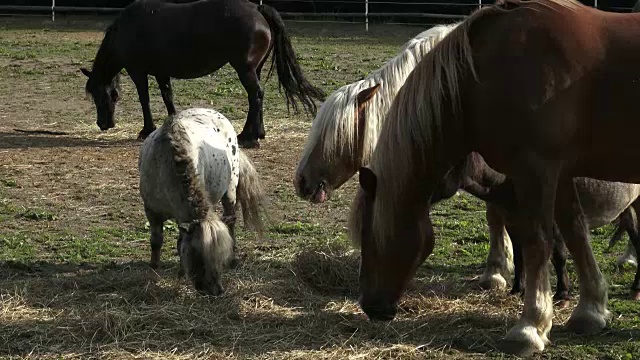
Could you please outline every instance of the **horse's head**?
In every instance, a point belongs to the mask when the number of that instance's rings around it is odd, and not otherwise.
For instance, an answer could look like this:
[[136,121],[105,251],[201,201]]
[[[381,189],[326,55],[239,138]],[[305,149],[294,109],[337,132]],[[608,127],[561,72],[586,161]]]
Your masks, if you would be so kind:
[[82,73],[88,77],[85,89],[87,93],[91,96],[96,106],[97,114],[97,124],[100,129],[104,131],[114,127],[115,126],[114,117],[115,105],[119,99],[119,94],[118,90],[119,86],[119,76],[116,75],[113,79],[105,83],[99,80],[92,72],[85,68],[81,68]]
[[378,186],[378,179],[372,170],[363,167],[360,171],[360,187],[352,208],[349,226],[351,240],[361,248],[360,282],[361,296],[359,302],[362,309],[371,320],[389,321],[395,317],[399,298],[419,266],[432,251],[434,243],[434,235],[427,208],[423,209],[419,206],[412,206],[405,208],[388,208],[394,205],[380,192],[387,190]]
[[[318,203],[328,200],[333,190],[341,186],[354,175],[362,164],[364,134],[366,121],[365,116],[365,104],[370,101],[377,92],[380,85],[378,84],[361,91],[356,96],[354,108],[344,108],[343,104],[354,104],[353,100],[349,101],[344,101],[345,94],[339,90],[332,94],[323,105],[315,120],[294,178],[294,184],[297,194],[303,199]],[[337,124],[337,122],[344,121],[351,116],[340,116],[344,111],[353,112],[353,124]],[[345,125],[353,128],[344,129]]]

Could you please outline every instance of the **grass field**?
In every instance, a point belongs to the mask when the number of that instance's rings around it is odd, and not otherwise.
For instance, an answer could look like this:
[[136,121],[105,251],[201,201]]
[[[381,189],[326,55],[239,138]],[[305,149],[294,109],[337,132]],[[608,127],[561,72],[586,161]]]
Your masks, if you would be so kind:
[[[291,179],[312,120],[302,115],[288,114],[274,78],[265,85],[265,115],[267,137],[260,150],[249,150],[268,192],[268,230],[261,240],[240,228],[238,242],[244,259],[241,267],[226,272],[223,280],[227,291],[222,297],[208,298],[196,294],[188,282],[177,277],[178,265],[175,249],[176,226],[168,222],[161,268],[156,272],[147,267],[150,253],[147,228],[138,191],[137,155],[140,144],[135,138],[143,123],[133,83],[125,76],[116,118],[116,128],[104,133],[97,129],[93,104],[86,99],[80,66],[90,66],[102,36],[104,19],[62,21],[52,25],[41,19],[2,19],[0,23],[0,358],[146,358],[169,359],[203,358],[314,359],[337,358],[497,358],[505,356],[496,350],[500,339],[515,321],[522,307],[521,300],[502,291],[482,292],[476,284],[488,249],[484,204],[464,194],[434,207],[432,214],[438,239],[434,253],[422,266],[403,299],[397,319],[387,324],[369,322],[356,304],[358,253],[351,250],[345,234],[346,217],[356,183],[352,180],[325,205],[311,205],[295,197]],[[359,25],[289,23],[294,45],[307,76],[329,93],[379,67],[422,28],[374,25],[367,35]],[[562,328],[573,307],[556,311],[551,336],[553,343],[540,358],[632,359],[640,357],[640,304],[627,300],[633,272],[615,270],[615,259],[623,250],[623,241],[610,252],[604,252],[611,226],[593,232],[593,245],[610,285],[609,307],[614,317],[605,331],[595,336],[575,336]],[[231,67],[226,67],[210,77],[173,83],[177,108],[204,106],[221,110],[240,131],[248,106],[245,94]],[[152,82],[152,108],[157,124],[166,116],[156,84]],[[15,129],[63,131],[68,135],[39,135],[20,132]],[[572,267],[570,275],[577,288]]]

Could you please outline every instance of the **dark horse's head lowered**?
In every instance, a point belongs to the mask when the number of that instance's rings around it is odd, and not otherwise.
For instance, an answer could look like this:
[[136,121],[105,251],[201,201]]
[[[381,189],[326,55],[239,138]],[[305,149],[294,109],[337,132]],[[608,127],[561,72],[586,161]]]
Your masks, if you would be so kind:
[[86,93],[90,95],[96,107],[97,113],[97,124],[100,129],[104,131],[114,127],[115,126],[114,117],[115,106],[119,98],[119,75],[114,76],[112,79],[108,80],[101,79],[91,71],[85,68],[81,68],[82,73],[88,77],[88,79],[85,87]]

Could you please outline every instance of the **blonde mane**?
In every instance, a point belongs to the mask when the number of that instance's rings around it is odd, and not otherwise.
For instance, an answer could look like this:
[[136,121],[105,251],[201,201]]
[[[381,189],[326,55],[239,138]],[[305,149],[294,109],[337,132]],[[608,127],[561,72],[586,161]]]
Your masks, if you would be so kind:
[[[459,87],[465,78],[478,79],[474,66],[472,50],[469,37],[469,30],[473,22],[480,18],[538,5],[554,10],[553,4],[574,10],[581,5],[572,0],[541,0],[531,1],[507,0],[501,4],[477,11],[458,26],[446,37],[436,45],[414,69],[395,98],[380,131],[380,137],[371,158],[370,167],[377,177],[377,188],[373,204],[371,224],[379,249],[383,249],[399,230],[402,220],[413,221],[411,217],[422,210],[420,202],[426,207],[429,196],[435,185],[435,180],[443,176],[446,168],[444,147],[451,141],[444,132],[442,121],[447,120],[447,127],[462,130],[462,110]],[[354,201],[349,222],[349,232],[354,243],[361,244],[362,213],[364,197],[360,188]]]
[[365,115],[366,119],[363,144],[362,163],[367,164],[376,145],[382,122],[396,95],[411,72],[429,51],[459,24],[439,25],[422,32],[402,46],[401,53],[387,62],[384,66],[368,75],[366,78],[340,88],[332,93],[322,105],[314,121],[301,159],[308,159],[319,141],[323,141],[323,155],[330,160],[345,153],[355,159],[357,147],[356,141],[357,137],[356,110],[357,95],[362,91],[380,83],[380,89],[377,93],[365,106]]

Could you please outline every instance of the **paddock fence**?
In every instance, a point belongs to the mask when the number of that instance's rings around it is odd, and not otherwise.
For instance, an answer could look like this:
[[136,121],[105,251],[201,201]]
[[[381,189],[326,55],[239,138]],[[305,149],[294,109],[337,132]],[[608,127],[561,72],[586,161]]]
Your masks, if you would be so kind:
[[[300,21],[341,22],[362,23],[367,31],[370,21],[404,23],[420,23],[447,20],[462,20],[476,9],[492,4],[494,0],[446,0],[427,2],[421,0],[415,1],[407,0],[251,0],[255,3],[267,4],[279,11],[282,16],[289,20]],[[132,0],[97,0],[93,1],[81,0],[3,0],[0,6],[0,15],[40,15],[49,16],[54,22],[57,14],[118,14]],[[617,12],[630,12],[636,0],[586,0],[582,3],[603,10]],[[87,3],[100,6],[81,6]]]

